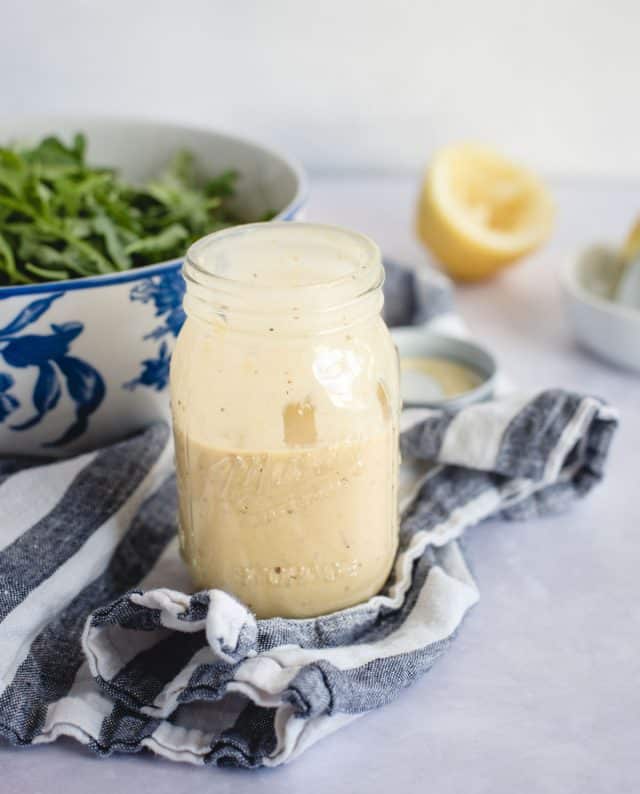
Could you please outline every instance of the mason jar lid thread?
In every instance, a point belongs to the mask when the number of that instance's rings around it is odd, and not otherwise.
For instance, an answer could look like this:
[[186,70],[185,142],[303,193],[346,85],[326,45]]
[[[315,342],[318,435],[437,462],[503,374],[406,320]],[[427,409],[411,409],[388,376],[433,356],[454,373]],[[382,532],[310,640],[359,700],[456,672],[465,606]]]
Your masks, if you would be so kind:
[[337,227],[289,222],[277,223],[271,222],[241,226],[209,235],[193,245],[188,251],[183,271],[187,287],[184,304],[187,314],[206,322],[220,323],[255,332],[322,333],[352,324],[381,311],[384,274],[379,249],[369,238]]

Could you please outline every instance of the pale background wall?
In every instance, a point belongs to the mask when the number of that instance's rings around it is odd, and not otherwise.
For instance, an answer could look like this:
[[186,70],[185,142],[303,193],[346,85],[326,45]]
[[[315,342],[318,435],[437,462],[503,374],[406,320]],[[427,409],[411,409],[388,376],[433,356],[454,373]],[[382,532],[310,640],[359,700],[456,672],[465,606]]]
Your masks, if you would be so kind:
[[1,0],[0,5],[0,113],[81,110],[162,117],[211,124],[277,143],[298,155],[312,170],[405,170],[420,167],[435,146],[454,139],[473,138],[490,142],[550,174],[592,174],[630,178],[640,176],[640,2],[636,0],[555,0],[551,2],[512,0],[450,0],[446,2],[395,0],[243,0]]

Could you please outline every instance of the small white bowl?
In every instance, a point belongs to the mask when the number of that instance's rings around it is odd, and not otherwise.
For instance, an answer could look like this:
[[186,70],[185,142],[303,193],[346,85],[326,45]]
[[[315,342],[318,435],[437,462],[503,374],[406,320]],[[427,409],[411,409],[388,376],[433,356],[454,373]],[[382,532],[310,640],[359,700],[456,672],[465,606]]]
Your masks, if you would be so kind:
[[594,245],[584,250],[566,264],[561,274],[561,286],[566,309],[576,337],[585,347],[618,366],[640,371],[640,311],[617,304],[610,298],[620,265],[616,248],[604,245]]
[[434,357],[450,361],[468,368],[482,378],[481,382],[474,388],[453,397],[432,399],[426,394],[421,396],[401,378],[401,391],[404,408],[426,407],[439,408],[455,411],[472,403],[488,400],[493,396],[497,369],[494,357],[484,348],[470,341],[437,333],[424,326],[405,326],[393,328],[391,334],[401,359],[406,358]]
[[[19,454],[65,456],[122,438],[156,419],[169,417],[168,382],[169,362],[178,331],[183,323],[181,259],[107,275],[32,285],[0,286],[0,455]],[[158,173],[177,150],[184,148],[192,151],[205,174],[212,176],[232,167],[239,172],[234,208],[249,222],[272,210],[279,221],[296,219],[306,199],[306,179],[303,170],[289,158],[270,149],[238,137],[204,129],[150,121],[87,117],[38,117],[0,121],[0,142],[35,140],[49,133],[69,137],[78,130],[87,133],[89,162],[118,168],[128,180],[145,180]]]

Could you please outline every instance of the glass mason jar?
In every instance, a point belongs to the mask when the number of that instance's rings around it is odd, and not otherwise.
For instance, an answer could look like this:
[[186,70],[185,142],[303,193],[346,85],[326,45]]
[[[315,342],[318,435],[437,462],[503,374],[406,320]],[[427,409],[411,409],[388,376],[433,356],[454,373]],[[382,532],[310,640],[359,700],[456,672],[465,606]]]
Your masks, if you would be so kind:
[[192,245],[183,268],[187,286],[184,304],[187,318],[178,338],[171,365],[171,390],[179,495],[181,552],[199,589],[219,588],[234,594],[259,616],[304,617],[327,613],[366,600],[380,589],[389,574],[398,542],[397,490],[399,389],[397,356],[387,328],[381,317],[383,272],[379,248],[367,237],[335,227],[288,222],[251,224],[215,233]]

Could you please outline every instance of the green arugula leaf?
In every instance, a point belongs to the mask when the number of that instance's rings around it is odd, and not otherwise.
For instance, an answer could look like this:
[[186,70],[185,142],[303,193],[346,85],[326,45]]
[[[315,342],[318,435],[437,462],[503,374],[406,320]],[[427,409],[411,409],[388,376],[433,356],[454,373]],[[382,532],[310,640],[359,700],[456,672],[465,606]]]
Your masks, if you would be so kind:
[[28,261],[24,268],[30,273],[48,281],[51,280],[63,280],[69,278],[69,272],[62,270],[57,270],[36,266],[29,262]]
[[106,249],[113,262],[115,263],[119,270],[125,270],[131,268],[131,261],[122,242],[117,226],[106,214],[100,214],[93,220],[93,226],[96,232],[103,237]]
[[215,178],[207,181],[204,188],[205,192],[208,196],[225,197],[229,197],[233,195],[235,190],[235,184],[239,176],[237,172],[233,170],[227,170]]
[[9,278],[17,282],[19,275],[16,268],[15,258],[9,244],[4,236],[0,235],[0,265]]
[[144,185],[129,184],[110,168],[90,166],[86,160],[87,140],[78,132],[69,145],[54,135],[45,137],[33,146],[16,145],[0,147],[0,285],[64,279],[120,271],[182,256],[190,243],[207,233],[241,222],[228,208],[227,201],[233,195],[238,176],[235,171],[226,171],[211,180],[199,175],[194,155],[187,151],[177,152],[162,173]]
[[189,231],[182,224],[175,223],[165,229],[161,232],[155,235],[150,235],[128,245],[125,250],[127,254],[151,254],[160,255],[164,252],[168,252],[175,250],[176,246],[184,244],[189,237]]

